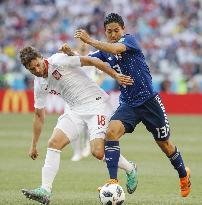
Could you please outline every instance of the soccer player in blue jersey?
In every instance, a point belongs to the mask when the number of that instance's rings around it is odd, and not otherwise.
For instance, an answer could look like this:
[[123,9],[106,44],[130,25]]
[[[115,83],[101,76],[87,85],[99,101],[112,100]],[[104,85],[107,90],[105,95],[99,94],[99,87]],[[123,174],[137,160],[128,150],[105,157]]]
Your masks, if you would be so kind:
[[[121,95],[120,96],[120,105],[112,117],[108,128],[107,139],[105,146],[105,155],[110,177],[110,181],[113,183],[118,183],[117,177],[118,163],[120,154],[119,139],[125,133],[129,133],[133,132],[137,124],[141,122],[145,125],[146,129],[151,132],[156,142],[169,159],[174,168],[177,170],[180,180],[181,193],[182,197],[186,197],[190,192],[191,185],[190,180],[190,169],[184,166],[183,160],[177,147],[170,141],[170,128],[165,109],[160,97],[157,92],[155,92],[152,86],[152,78],[150,74],[149,68],[145,61],[145,59],[141,49],[136,40],[135,36],[124,33],[125,28],[123,19],[119,14],[112,13],[105,17],[104,24],[105,32],[108,42],[103,42],[93,39],[87,34],[85,30],[77,30],[75,33],[75,38],[78,38],[99,50],[90,56],[96,57],[105,62],[109,63],[112,68],[121,73],[132,77],[134,81],[134,85],[124,86],[120,86]],[[137,184],[135,184],[131,189],[131,194],[136,188]]]

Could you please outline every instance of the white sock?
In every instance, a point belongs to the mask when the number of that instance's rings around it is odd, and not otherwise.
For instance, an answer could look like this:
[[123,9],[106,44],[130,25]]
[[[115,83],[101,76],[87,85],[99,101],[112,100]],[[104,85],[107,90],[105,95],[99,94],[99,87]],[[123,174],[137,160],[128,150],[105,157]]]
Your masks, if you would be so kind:
[[134,168],[132,164],[125,158],[121,155],[120,154],[119,163],[118,161],[118,166],[119,168],[124,170],[128,173],[130,173],[133,169]]
[[51,192],[52,188],[52,184],[57,173],[59,169],[60,161],[60,155],[61,151],[56,149],[49,148],[48,147],[47,152],[44,165],[42,169],[42,183],[41,187],[48,191],[49,192]]
[[78,139],[77,139],[72,142],[71,141],[71,146],[73,150],[73,155],[81,155],[81,142],[79,137]]
[[90,143],[89,136],[87,132],[86,133],[85,131],[84,136],[83,135],[81,139],[82,141],[82,150],[81,148],[82,152],[82,156],[84,157],[87,157],[90,153]]
[[[134,168],[132,164],[125,158],[121,155],[120,154],[118,165],[119,168],[124,170],[125,172],[130,173]],[[105,157],[104,155],[103,160],[105,162],[106,162]]]

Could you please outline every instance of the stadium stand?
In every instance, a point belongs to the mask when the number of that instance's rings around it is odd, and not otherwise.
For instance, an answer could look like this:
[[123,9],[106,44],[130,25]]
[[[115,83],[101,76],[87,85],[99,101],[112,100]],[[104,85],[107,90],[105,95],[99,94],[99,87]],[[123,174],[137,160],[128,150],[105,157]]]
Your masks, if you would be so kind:
[[[46,56],[56,52],[62,43],[67,42],[75,49],[79,46],[78,40],[73,39],[74,31],[78,28],[85,28],[89,34],[98,39],[104,39],[103,19],[106,14],[113,11],[121,14],[124,18],[126,23],[127,31],[136,35],[141,45],[153,76],[154,86],[157,91],[161,91],[177,93],[195,93],[202,92],[202,4],[200,0],[11,0],[0,0],[0,89],[8,87],[17,90],[31,89],[33,80],[30,76],[20,65],[17,55],[19,49],[28,44],[31,44],[39,49]],[[112,79],[106,78],[102,86],[107,90],[116,89],[116,84]]]

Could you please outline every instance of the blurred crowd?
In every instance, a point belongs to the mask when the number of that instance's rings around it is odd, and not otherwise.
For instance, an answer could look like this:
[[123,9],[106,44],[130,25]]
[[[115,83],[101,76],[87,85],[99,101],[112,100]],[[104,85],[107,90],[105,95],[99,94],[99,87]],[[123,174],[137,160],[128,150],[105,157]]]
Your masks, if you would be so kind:
[[[26,45],[31,45],[37,48],[47,57],[56,52],[62,43],[66,42],[70,44],[72,48],[79,49],[80,44],[77,40],[73,38],[74,31],[78,28],[84,28],[92,36],[97,39],[104,40],[104,34],[103,21],[106,14],[113,12],[119,13],[124,18],[127,30],[127,33],[135,34],[143,50],[153,76],[154,86],[157,91],[161,91],[182,93],[193,92],[193,93],[202,92],[202,4],[200,0],[0,0],[0,88],[9,87],[19,90],[24,89],[28,89],[32,87],[33,79],[25,69],[20,64],[18,54],[19,49]],[[116,84],[112,79],[106,78],[103,87],[107,90],[116,89]]]

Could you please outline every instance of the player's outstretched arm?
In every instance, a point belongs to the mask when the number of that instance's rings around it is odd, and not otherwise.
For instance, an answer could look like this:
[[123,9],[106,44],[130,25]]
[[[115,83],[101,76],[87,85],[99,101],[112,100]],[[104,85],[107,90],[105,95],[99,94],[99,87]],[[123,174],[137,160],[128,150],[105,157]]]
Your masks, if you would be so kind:
[[104,62],[97,58],[89,57],[80,57],[81,65],[82,66],[94,66],[100,70],[106,73],[112,77],[113,78],[117,80],[120,85],[132,85],[134,81],[133,80],[130,76],[128,76],[121,74],[118,73],[114,70],[108,65]]
[[45,115],[45,110],[44,108],[40,109],[36,108],[35,109],[33,120],[33,128],[32,126],[33,132],[32,141],[31,146],[29,152],[29,156],[34,160],[38,157],[37,144],[43,127]]
[[106,52],[108,52],[114,54],[114,55],[119,54],[125,51],[126,51],[126,46],[124,44],[120,43],[111,43],[103,42],[93,39],[89,36],[85,30],[81,29],[80,29],[76,31],[74,35],[75,38],[78,38],[84,42],[94,47],[99,50]]

